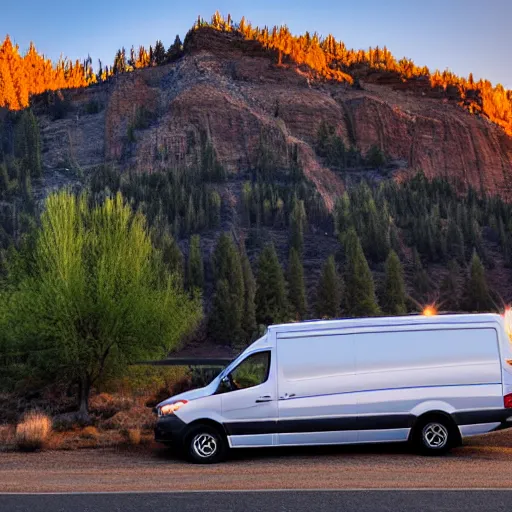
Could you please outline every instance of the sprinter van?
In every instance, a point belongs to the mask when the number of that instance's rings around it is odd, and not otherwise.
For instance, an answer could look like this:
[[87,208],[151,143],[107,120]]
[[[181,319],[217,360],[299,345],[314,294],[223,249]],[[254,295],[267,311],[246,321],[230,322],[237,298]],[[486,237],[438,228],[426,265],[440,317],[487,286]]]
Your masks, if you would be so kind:
[[389,442],[409,442],[421,453],[434,455],[444,453],[461,443],[463,438],[512,426],[512,348],[502,316],[490,314],[351,319],[297,323],[269,327],[265,335],[250,346],[205,387],[169,398],[155,407],[158,417],[155,433],[156,440],[184,451],[193,462],[212,463],[223,459],[230,448],[243,448]]

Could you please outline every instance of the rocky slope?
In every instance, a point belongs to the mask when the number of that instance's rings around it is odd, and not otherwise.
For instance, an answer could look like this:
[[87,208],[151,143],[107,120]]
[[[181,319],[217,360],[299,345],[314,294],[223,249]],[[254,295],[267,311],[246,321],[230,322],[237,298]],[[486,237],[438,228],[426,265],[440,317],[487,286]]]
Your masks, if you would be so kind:
[[[309,70],[292,65],[276,66],[275,59],[254,42],[244,41],[237,36],[205,29],[194,32],[185,45],[185,56],[175,63],[116,76],[108,83],[66,93],[74,109],[66,118],[53,121],[44,113],[40,119],[43,130],[43,161],[47,170],[79,169],[84,172],[105,160],[115,162],[120,169],[133,168],[150,170],[177,165],[191,165],[197,159],[202,138],[210,138],[221,162],[232,172],[247,169],[254,163],[256,149],[262,129],[271,133],[284,158],[288,144],[297,144],[305,171],[331,207],[334,197],[344,189],[343,176],[327,168],[317,157],[313,149],[317,129],[322,120],[332,123],[348,145],[353,144],[364,154],[375,143],[394,161],[401,177],[422,168],[428,177],[443,176],[463,187],[470,184],[478,190],[508,195],[512,173],[512,140],[501,129],[484,118],[469,114],[452,102],[402,90],[392,84],[381,85],[363,81],[361,91],[346,85],[317,80]],[[91,110],[91,103],[100,107]]]

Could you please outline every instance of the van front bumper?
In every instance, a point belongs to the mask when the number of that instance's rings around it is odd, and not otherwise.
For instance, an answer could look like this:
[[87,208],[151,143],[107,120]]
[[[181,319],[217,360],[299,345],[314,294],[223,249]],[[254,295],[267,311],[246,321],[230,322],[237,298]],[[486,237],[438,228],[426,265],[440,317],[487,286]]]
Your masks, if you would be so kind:
[[155,435],[155,441],[161,443],[168,445],[175,445],[180,446],[183,442],[183,436],[185,431],[186,423],[184,422],[174,414],[158,418],[154,431]]

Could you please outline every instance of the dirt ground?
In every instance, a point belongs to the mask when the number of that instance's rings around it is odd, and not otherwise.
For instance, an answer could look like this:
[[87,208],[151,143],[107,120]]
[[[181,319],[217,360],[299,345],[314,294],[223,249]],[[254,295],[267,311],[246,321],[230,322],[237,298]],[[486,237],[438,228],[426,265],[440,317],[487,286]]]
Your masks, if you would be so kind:
[[193,465],[175,458],[171,451],[154,443],[135,447],[88,449],[68,451],[46,451],[32,454],[12,452],[0,453],[0,492],[59,492],[213,490],[303,488],[301,489],[385,488],[512,488],[512,430],[473,438],[447,456],[435,458],[412,455],[403,445],[383,445],[297,449],[251,450],[235,451],[227,462],[212,466]]

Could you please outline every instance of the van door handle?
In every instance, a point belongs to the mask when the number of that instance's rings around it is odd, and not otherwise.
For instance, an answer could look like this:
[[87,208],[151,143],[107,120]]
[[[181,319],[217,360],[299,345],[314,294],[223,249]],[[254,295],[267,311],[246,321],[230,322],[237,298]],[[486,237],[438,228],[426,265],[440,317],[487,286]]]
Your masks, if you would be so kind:
[[262,396],[257,399],[256,402],[257,403],[261,403],[268,402],[272,401],[272,397],[267,395],[266,396]]
[[281,401],[282,400],[286,400],[290,398],[294,398],[296,395],[295,393],[289,394],[285,393],[284,396],[279,397]]

